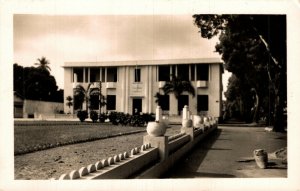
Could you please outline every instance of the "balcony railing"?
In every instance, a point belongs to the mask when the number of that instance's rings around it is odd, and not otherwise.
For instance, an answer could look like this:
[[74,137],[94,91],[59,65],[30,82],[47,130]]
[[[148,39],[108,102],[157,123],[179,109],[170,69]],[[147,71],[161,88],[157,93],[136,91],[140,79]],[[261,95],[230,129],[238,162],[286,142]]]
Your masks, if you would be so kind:
[[162,87],[167,83],[164,81],[159,81],[158,83],[158,87],[160,88],[164,88]]
[[116,82],[107,82],[106,84],[106,88],[109,89],[115,89],[116,87]]
[[208,81],[199,80],[201,81],[197,81],[197,88],[207,88],[208,86]]

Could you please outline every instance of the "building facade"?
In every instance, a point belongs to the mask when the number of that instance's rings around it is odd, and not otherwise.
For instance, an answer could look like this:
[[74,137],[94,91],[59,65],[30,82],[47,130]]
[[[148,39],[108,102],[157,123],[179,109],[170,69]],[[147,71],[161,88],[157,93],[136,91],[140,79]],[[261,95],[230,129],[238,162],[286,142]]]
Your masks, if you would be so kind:
[[[102,93],[106,99],[107,105],[102,108],[102,112],[111,111],[117,111],[132,114],[135,109],[144,113],[155,113],[156,104],[154,95],[158,92],[163,94],[162,88],[166,82],[170,80],[170,76],[173,75],[180,77],[184,80],[190,80],[195,89],[195,97],[185,92],[177,100],[173,94],[163,96],[161,106],[165,115],[179,115],[184,105],[188,105],[193,114],[202,114],[217,117],[221,117],[222,93],[222,78],[223,68],[221,60],[217,58],[200,59],[183,59],[161,60],[131,61],[87,62],[66,62],[64,65],[64,101],[68,95],[73,97],[74,89],[78,83],[86,89],[89,83],[101,81],[102,89]],[[64,110],[67,114],[70,110],[68,106],[64,103]],[[77,108],[72,107],[71,110],[74,114]],[[93,108],[96,110],[99,108]]]

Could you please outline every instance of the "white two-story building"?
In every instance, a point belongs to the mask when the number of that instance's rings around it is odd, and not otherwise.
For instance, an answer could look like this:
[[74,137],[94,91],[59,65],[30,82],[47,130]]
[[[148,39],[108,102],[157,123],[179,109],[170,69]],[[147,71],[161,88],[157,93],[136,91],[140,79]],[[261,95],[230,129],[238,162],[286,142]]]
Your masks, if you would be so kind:
[[[166,82],[170,80],[171,75],[179,76],[184,80],[190,80],[196,91],[194,97],[185,91],[177,100],[173,94],[163,96],[161,106],[163,110],[164,114],[173,115],[178,115],[185,105],[189,105],[190,111],[194,114],[202,114],[217,117],[221,117],[222,93],[222,80],[223,66],[220,58],[201,58],[199,59],[183,59],[161,60],[147,60],[125,61],[91,62],[66,62],[64,65],[64,101],[68,95],[73,97],[74,88],[77,84],[81,84],[85,89],[90,82],[97,82],[101,81],[102,87],[102,93],[106,98],[107,105],[102,110],[103,112],[110,111],[117,111],[132,114],[135,108],[144,113],[155,113],[156,104],[154,95],[158,92],[163,93],[162,88]],[[70,112],[75,113],[75,109],[65,104],[64,112]]]

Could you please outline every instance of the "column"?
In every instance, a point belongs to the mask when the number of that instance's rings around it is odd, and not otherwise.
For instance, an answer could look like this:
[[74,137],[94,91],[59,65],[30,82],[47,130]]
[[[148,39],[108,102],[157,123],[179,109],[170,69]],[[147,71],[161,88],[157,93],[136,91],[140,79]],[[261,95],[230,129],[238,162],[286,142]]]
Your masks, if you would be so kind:
[[143,70],[144,69],[146,73],[146,79],[143,85],[145,88],[145,99],[144,99],[145,101],[144,102],[145,108],[142,109],[144,110],[143,113],[145,110],[146,114],[149,110],[150,105],[149,102],[149,96],[150,98],[149,93],[149,66],[143,66],[145,67],[141,67],[141,76],[142,78]]

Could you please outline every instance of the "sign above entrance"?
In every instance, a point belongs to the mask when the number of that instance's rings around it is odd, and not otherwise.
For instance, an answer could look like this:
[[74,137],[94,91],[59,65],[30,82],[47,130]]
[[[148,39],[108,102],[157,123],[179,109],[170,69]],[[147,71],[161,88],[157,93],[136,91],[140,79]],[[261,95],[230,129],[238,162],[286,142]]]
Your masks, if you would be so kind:
[[144,97],[145,95],[145,88],[143,84],[144,83],[138,82],[140,83],[132,83],[130,87],[130,96],[133,97],[133,96],[136,97]]

